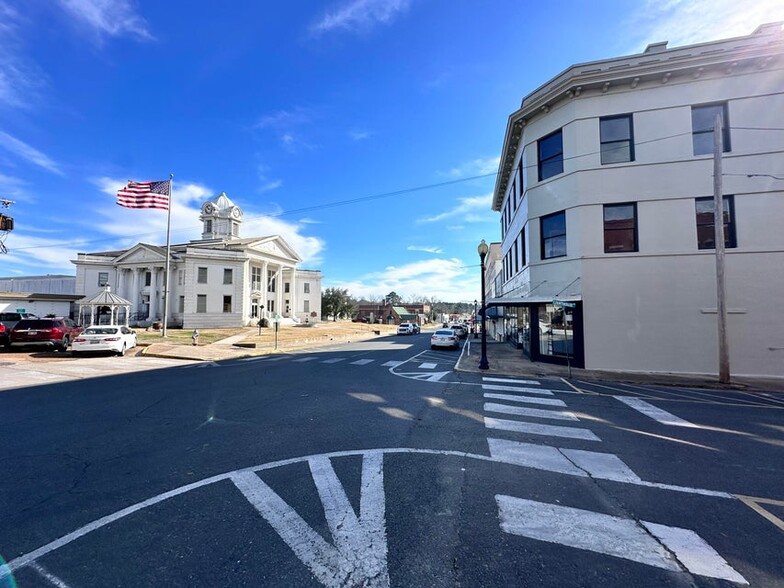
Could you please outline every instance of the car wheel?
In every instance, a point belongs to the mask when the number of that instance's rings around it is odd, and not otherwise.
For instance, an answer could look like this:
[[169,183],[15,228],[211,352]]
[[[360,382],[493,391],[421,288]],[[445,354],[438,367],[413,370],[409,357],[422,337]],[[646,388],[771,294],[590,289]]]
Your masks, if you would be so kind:
[[68,337],[65,337],[61,343],[57,348],[56,346],[56,350],[60,352],[66,352],[70,342]]
[[119,356],[125,356],[126,352],[126,346],[123,342],[123,345],[121,349],[118,353]]

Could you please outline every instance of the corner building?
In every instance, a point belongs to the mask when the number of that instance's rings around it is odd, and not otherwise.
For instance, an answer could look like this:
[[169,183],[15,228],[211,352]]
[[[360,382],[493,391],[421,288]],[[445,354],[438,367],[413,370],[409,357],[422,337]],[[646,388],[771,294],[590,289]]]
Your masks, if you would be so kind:
[[488,304],[497,307],[499,336],[520,347],[534,361],[565,363],[596,370],[706,374],[718,374],[717,295],[714,232],[713,126],[716,113],[722,114],[722,184],[726,256],[725,265],[727,320],[731,374],[784,377],[784,321],[779,304],[784,292],[784,35],[781,22],[761,26],[749,36],[669,49],[666,42],[651,44],[640,54],[572,66],[525,97],[520,108],[509,116],[491,208],[501,214],[501,264],[499,273],[485,276],[494,283]]

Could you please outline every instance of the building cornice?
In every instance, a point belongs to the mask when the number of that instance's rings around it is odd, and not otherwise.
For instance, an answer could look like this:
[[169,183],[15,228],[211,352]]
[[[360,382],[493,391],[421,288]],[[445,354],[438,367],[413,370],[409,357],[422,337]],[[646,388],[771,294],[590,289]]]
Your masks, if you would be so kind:
[[643,53],[622,57],[578,64],[571,66],[523,98],[520,108],[509,116],[496,180],[492,209],[500,211],[510,178],[514,172],[514,164],[525,126],[534,118],[545,115],[561,102],[621,90],[647,89],[659,85],[714,76],[736,75],[769,68],[784,59],[784,35],[782,22],[761,25],[752,35],[742,37],[668,49],[666,42],[650,44]]

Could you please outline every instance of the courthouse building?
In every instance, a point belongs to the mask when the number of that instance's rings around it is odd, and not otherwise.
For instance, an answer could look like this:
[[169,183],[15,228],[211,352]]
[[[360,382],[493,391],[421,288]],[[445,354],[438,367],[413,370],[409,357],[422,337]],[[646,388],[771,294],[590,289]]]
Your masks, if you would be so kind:
[[[318,322],[321,316],[321,271],[297,269],[302,259],[283,238],[277,235],[245,238],[239,237],[244,212],[222,193],[213,200],[203,203],[200,216],[203,228],[201,239],[170,246],[170,282],[167,313],[169,325],[187,328],[234,327],[258,324],[259,320],[277,319],[290,323]],[[113,293],[130,301],[130,324],[147,325],[163,319],[163,309],[166,257],[166,246],[139,243],[128,249],[77,254],[76,264],[76,292],[90,298],[110,284]]]
[[669,49],[666,42],[649,45],[642,53],[571,66],[526,96],[507,122],[492,208],[501,214],[501,271],[485,276],[494,283],[487,303],[498,307],[504,338],[523,349],[533,360],[578,365],[589,369],[715,375],[718,371],[717,289],[714,232],[714,118],[722,115],[721,187],[725,238],[727,327],[732,375],[784,376],[784,319],[778,307],[784,288],[784,40],[781,22],[762,26],[747,36]]

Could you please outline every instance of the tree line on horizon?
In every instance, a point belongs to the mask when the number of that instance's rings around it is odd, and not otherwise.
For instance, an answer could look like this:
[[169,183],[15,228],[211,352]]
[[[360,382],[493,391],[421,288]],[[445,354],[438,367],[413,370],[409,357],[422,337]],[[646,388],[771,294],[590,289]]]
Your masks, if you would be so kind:
[[470,314],[474,312],[474,303],[441,301],[435,297],[422,296],[416,295],[404,298],[393,291],[385,296],[374,296],[357,298],[352,296],[347,289],[335,288],[326,288],[322,293],[322,318],[327,321],[330,317],[333,321],[356,318],[359,306],[363,304],[371,304],[399,306],[406,306],[406,304],[422,304],[430,306],[429,318],[431,321],[444,314]]

